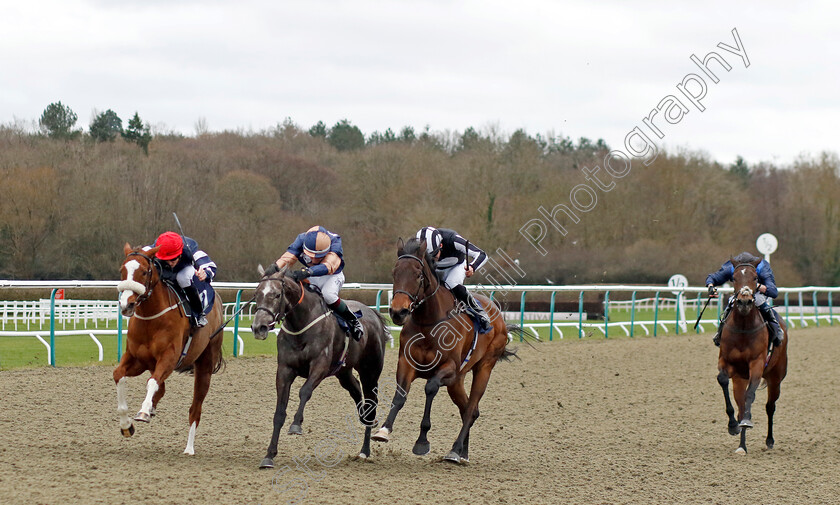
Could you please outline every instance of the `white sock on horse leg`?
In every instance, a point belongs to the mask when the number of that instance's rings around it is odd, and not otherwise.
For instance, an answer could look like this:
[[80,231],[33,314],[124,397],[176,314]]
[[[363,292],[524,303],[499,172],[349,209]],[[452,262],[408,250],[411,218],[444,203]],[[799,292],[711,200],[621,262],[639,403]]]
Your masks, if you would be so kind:
[[117,391],[117,407],[119,418],[120,427],[123,429],[128,429],[132,425],[128,415],[128,407],[126,397],[126,390],[125,392],[127,377],[122,377],[117,383],[116,387]]
[[147,383],[147,393],[145,398],[139,411],[149,415],[152,406],[152,399],[154,395],[158,390],[159,386],[157,382],[154,378],[150,378]]
[[193,422],[190,427],[187,445],[185,449],[184,454],[193,455],[195,454],[194,448],[195,432],[196,434],[197,423]]

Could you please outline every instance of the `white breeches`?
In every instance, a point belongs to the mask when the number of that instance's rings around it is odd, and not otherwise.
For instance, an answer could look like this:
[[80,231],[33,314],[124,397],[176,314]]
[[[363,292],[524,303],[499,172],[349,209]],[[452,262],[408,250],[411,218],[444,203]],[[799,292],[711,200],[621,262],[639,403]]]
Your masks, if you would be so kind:
[[308,277],[309,282],[320,289],[324,299],[328,305],[336,302],[339,298],[339,292],[345,280],[343,272],[337,274],[321,276]]

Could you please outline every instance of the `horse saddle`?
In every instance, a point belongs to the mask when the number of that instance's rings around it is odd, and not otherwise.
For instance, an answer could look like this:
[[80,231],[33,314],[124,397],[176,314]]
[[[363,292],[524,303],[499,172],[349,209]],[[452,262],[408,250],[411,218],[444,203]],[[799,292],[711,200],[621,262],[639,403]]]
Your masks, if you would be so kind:
[[[215,301],[215,291],[209,283],[195,279],[193,281],[198,293],[205,314],[209,314]],[[163,282],[175,293],[179,300],[179,303],[185,316],[188,317],[193,317],[193,311],[184,289],[180,287],[174,279],[162,278]]]
[[[350,334],[350,326],[342,317],[338,316],[334,318],[338,323],[341,329],[349,336]],[[308,282],[304,282],[303,284],[305,288],[317,295],[322,297],[322,293],[319,287],[312,284]],[[360,311],[353,311],[353,313],[357,319],[362,319],[364,314]]]

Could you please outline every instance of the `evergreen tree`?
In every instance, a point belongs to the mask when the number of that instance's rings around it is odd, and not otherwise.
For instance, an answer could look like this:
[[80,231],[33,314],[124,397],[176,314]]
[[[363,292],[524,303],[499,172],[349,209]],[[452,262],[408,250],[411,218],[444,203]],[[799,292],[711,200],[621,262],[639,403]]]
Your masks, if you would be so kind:
[[326,138],[328,133],[327,128],[323,121],[319,121],[309,129],[308,132],[312,137],[317,137]]
[[70,139],[78,135],[81,131],[72,129],[77,120],[77,115],[68,107],[59,102],[48,104],[39,120],[39,124],[42,131],[51,138],[62,139]]
[[144,125],[139,115],[140,114],[136,112],[133,118],[128,122],[128,126],[122,134],[123,137],[126,141],[138,144],[143,150],[146,155],[148,155],[148,147],[152,139],[149,125]]
[[118,135],[123,134],[122,121],[116,113],[110,109],[97,115],[91,123],[90,128],[90,135],[96,140],[100,142],[110,141],[114,141]]
[[343,119],[330,129],[327,138],[328,143],[340,151],[359,149],[365,146],[365,142],[364,136],[359,128],[351,124],[347,119]]

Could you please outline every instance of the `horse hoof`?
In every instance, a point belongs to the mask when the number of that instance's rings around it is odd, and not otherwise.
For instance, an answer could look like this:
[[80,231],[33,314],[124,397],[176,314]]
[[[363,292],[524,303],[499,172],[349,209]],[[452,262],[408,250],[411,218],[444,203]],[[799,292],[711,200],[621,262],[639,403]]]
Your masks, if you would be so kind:
[[740,434],[741,430],[741,427],[737,425],[733,425],[735,426],[729,426],[728,431],[729,429],[729,434],[734,436]]
[[302,429],[300,425],[291,425],[288,432],[289,435],[303,435]]
[[388,443],[389,439],[389,430],[383,427],[378,430],[375,434],[371,436],[371,439],[375,441]]
[[460,464],[461,460],[460,455],[454,451],[451,451],[443,458],[445,462],[446,461],[453,463]]
[[412,452],[416,455],[421,456],[429,454],[430,450],[430,442],[422,443],[417,442],[414,446]]
[[189,449],[185,449],[185,450],[183,453],[183,454],[192,456],[195,454],[194,450]]
[[747,453],[747,452],[743,447],[739,447],[735,450],[735,454],[744,455],[748,454]]
[[134,424],[130,425],[128,429],[122,429],[121,427],[121,432],[123,436],[127,438],[131,437],[135,433],[135,429],[133,425]]
[[362,452],[360,452],[358,456],[358,459],[364,460],[368,459],[369,455],[366,454]]
[[138,412],[134,419],[134,420],[142,422],[149,423],[151,418],[152,417],[148,414],[141,411],[142,412]]
[[774,447],[774,442],[767,442],[766,446],[768,450],[772,450]]
[[739,427],[744,428],[753,428],[754,426],[753,422],[750,420],[743,420],[739,423]]
[[261,469],[270,469],[274,468],[274,463],[272,458],[264,458],[259,467]]

